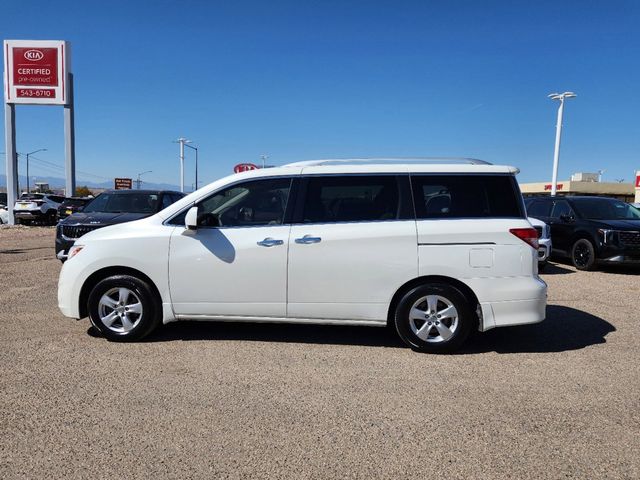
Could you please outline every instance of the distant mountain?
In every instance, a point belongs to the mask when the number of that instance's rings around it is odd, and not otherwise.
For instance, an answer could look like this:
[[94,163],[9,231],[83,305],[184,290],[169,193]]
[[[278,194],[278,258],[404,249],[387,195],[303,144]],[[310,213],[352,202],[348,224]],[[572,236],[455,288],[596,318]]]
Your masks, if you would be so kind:
[[[45,182],[49,184],[51,189],[57,189],[64,188],[65,183],[65,179],[58,177],[41,176],[33,177],[32,175],[32,181]],[[78,178],[76,180],[76,186],[87,186],[88,188],[105,189],[110,189],[114,188],[114,183],[107,181],[102,183]],[[165,183],[155,183],[143,181],[141,184],[141,188],[146,189],[169,190],[179,191],[179,186]],[[26,188],[26,176],[19,176],[19,183],[20,189],[25,190]],[[6,187],[6,175],[0,173],[0,187]],[[31,183],[31,187],[33,187],[33,183]],[[134,183],[134,189],[136,184]]]

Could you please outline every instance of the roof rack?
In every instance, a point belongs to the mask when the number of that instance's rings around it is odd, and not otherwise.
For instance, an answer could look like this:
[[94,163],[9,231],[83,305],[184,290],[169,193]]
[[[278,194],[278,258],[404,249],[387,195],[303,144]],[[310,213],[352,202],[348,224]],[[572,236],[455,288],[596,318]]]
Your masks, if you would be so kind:
[[383,157],[372,157],[370,158],[331,159],[311,160],[296,162],[284,165],[284,167],[328,166],[333,165],[364,164],[400,164],[417,163],[422,164],[426,163],[433,164],[460,164],[483,165],[493,165],[486,161],[472,158],[458,157],[393,157],[389,158]]

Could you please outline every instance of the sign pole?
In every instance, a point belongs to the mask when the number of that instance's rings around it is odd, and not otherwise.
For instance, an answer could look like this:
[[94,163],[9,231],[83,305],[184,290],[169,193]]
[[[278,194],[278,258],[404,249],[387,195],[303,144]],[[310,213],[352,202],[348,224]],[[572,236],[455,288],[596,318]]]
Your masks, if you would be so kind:
[[73,73],[68,73],[68,100],[64,107],[64,123],[65,145],[65,195],[70,197],[75,195],[76,186],[75,163],[75,130],[74,107],[74,98]]
[[7,199],[8,221],[9,225],[15,225],[14,206],[18,196],[18,171],[16,147],[15,122],[15,104],[5,103],[5,139],[6,161]]

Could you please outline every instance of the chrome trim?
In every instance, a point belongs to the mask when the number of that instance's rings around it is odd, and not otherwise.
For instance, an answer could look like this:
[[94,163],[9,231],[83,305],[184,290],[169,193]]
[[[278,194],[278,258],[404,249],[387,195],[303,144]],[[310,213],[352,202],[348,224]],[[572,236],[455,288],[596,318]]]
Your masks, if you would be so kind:
[[270,247],[274,246],[283,245],[285,241],[277,239],[270,238],[272,237],[268,237],[263,240],[257,242],[257,245],[265,247]]
[[303,237],[295,239],[295,243],[300,244],[310,244],[317,243],[321,242],[321,237],[315,237],[308,235],[304,235]]

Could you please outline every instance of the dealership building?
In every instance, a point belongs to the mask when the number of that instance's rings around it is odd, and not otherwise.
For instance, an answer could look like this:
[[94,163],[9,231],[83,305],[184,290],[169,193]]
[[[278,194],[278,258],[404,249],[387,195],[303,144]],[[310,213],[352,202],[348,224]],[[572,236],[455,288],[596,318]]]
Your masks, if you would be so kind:
[[[570,180],[557,182],[556,189],[557,195],[572,195],[601,196],[612,197],[627,202],[640,202],[640,182],[631,183],[605,182],[600,181],[600,176],[596,173],[575,173]],[[547,195],[551,195],[551,182],[538,182],[534,183],[521,183],[520,186],[523,196],[527,197]]]

